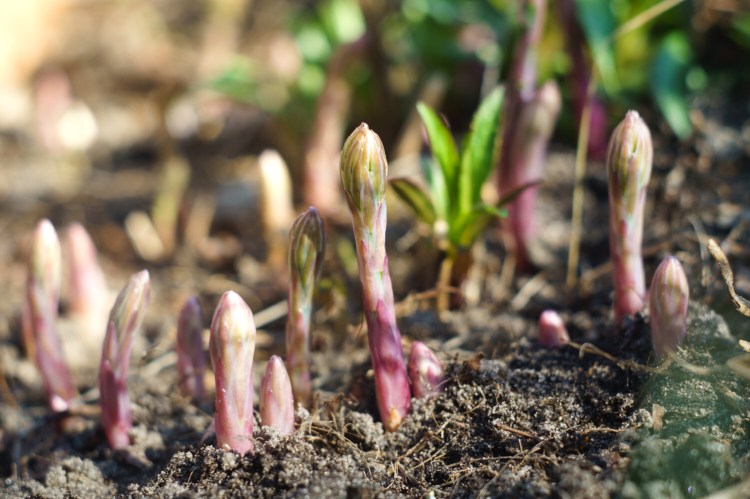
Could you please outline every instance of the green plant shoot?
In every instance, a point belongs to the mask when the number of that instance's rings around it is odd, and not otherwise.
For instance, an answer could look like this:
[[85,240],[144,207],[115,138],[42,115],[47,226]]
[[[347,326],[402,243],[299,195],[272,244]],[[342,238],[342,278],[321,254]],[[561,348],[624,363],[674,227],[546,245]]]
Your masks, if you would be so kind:
[[[439,288],[444,291],[452,284],[459,285],[464,280],[455,267],[458,260],[468,255],[468,251],[484,229],[493,219],[504,217],[507,213],[502,207],[514,199],[527,185],[511,192],[493,206],[482,201],[481,190],[491,172],[496,159],[498,129],[504,97],[504,87],[497,87],[481,103],[472,120],[471,129],[464,139],[460,151],[449,130],[439,115],[427,105],[418,102],[417,108],[425,127],[433,158],[425,169],[426,189],[412,179],[403,177],[391,179],[391,184],[398,195],[412,210],[419,220],[431,227],[439,249],[446,254],[440,269]],[[438,299],[438,310],[446,310],[448,303],[447,294],[440,291]]]

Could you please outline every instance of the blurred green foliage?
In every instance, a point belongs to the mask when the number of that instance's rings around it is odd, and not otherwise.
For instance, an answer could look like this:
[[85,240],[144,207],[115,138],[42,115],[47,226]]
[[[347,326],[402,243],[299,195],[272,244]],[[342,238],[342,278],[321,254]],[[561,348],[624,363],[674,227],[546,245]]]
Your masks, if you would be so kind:
[[[398,129],[412,110],[422,81],[437,73],[448,76],[450,83],[442,111],[459,132],[467,129],[481,97],[507,77],[511,57],[519,31],[519,0],[405,0],[401,3],[382,0],[326,0],[319,2],[292,2],[280,4],[289,11],[288,33],[294,38],[302,62],[295,82],[280,82],[289,94],[282,108],[273,107],[275,101],[258,97],[260,84],[268,77],[258,63],[242,57],[211,81],[211,87],[240,101],[255,105],[282,119],[291,119],[294,125],[310,123],[315,101],[326,81],[326,68],[338,48],[367,35],[370,48],[348,66],[345,75],[354,92],[350,119],[353,123],[364,118],[369,122]],[[655,106],[678,137],[685,139],[691,134],[689,111],[692,97],[711,88],[730,90],[745,89],[750,79],[750,70],[745,63],[750,47],[750,12],[724,13],[713,1],[699,2],[664,0],[574,0],[599,85],[611,109],[612,123],[628,108]],[[547,20],[538,63],[540,79],[554,78],[564,83],[572,67],[555,1],[547,2]],[[623,33],[617,31],[639,15],[666,4],[671,8]],[[387,142],[394,140],[395,132],[382,134]],[[723,50],[718,58],[712,51],[716,46]],[[562,112],[572,114],[569,105]]]

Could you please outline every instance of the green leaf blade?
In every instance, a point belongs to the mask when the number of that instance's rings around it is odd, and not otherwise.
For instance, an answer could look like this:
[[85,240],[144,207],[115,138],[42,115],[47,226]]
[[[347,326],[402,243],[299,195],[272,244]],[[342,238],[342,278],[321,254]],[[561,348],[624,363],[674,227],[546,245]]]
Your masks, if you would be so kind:
[[504,97],[504,87],[497,87],[483,101],[473,117],[470,133],[467,137],[462,154],[458,182],[458,212],[462,214],[470,212],[481,200],[481,188],[489,176],[494,166],[498,128]]
[[435,208],[432,201],[426,192],[414,181],[405,177],[394,178],[389,181],[391,186],[402,201],[404,201],[412,210],[419,220],[431,226],[433,225],[437,217]]
[[425,127],[433,156],[440,166],[447,186],[449,187],[451,194],[455,192],[457,173],[459,166],[459,157],[455,142],[450,132],[436,112],[424,103],[421,102],[417,104],[417,109]]

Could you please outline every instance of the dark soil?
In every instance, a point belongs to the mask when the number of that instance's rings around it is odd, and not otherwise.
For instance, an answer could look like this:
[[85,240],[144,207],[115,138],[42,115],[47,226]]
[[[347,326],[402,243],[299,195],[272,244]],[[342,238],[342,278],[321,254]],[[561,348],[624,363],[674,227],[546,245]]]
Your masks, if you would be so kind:
[[[82,45],[80,53],[59,63],[75,76],[76,89],[98,113],[109,106],[128,118],[85,153],[43,150],[23,126],[0,129],[0,156],[4,178],[0,190],[0,496],[6,497],[453,497],[697,497],[725,489],[729,497],[748,497],[750,402],[747,374],[727,366],[745,352],[739,340],[750,340],[750,319],[734,312],[716,267],[704,249],[706,235],[720,241],[736,272],[738,292],[750,293],[750,122],[722,98],[709,95],[694,103],[695,137],[677,144],[655,112],[639,109],[654,132],[656,154],[647,210],[644,251],[648,279],[663,255],[675,254],[685,266],[692,287],[688,343],[672,362],[657,366],[651,356],[648,315],[629,318],[621,332],[613,326],[607,226],[607,189],[602,164],[590,164],[585,183],[585,209],[578,284],[571,290],[564,285],[575,157],[569,146],[553,145],[539,193],[540,238],[532,253],[537,267],[531,273],[509,276],[498,231],[492,227],[474,249],[464,308],[439,318],[433,310],[436,263],[433,245],[393,199],[389,206],[388,250],[406,353],[412,340],[424,341],[440,355],[448,374],[442,395],[414,402],[411,414],[396,432],[385,434],[377,414],[347,215],[328,221],[328,250],[314,318],[313,363],[315,402],[310,411],[298,411],[298,432],[285,438],[256,423],[256,453],[244,457],[216,448],[214,436],[206,433],[213,417],[212,401],[195,404],[179,394],[173,349],[176,314],[187,295],[200,296],[206,326],[220,294],[231,289],[241,294],[258,317],[266,316],[259,332],[254,370],[256,383],[271,354],[283,355],[284,318],[272,312],[285,296],[284,272],[273,266],[258,218],[257,151],[279,144],[287,160],[301,157],[301,148],[263,113],[223,98],[208,101],[209,115],[221,114],[224,128],[195,131],[165,146],[158,117],[141,121],[147,109],[163,111],[165,95],[189,83],[177,80],[155,50],[136,67]],[[80,220],[94,236],[111,289],[119,290],[132,273],[147,267],[155,289],[143,332],[133,350],[129,388],[133,409],[132,447],[116,453],[108,447],[99,419],[96,377],[100,344],[85,337],[62,305],[61,331],[81,394],[81,404],[70,414],[51,415],[46,408],[40,377],[22,349],[19,318],[24,285],[28,235],[41,217],[49,217],[58,228]],[[129,213],[149,210],[158,188],[166,149],[188,162],[192,175],[178,221],[176,250],[163,259],[148,259],[136,251],[124,226]],[[547,307],[560,311],[577,346],[549,350],[536,345],[536,320]],[[215,207],[199,244],[190,236],[206,200]],[[185,9],[166,19],[191,32],[197,13]],[[98,70],[81,70],[75,57],[104,62]],[[265,1],[256,23],[277,23]],[[179,51],[169,54],[188,68],[197,61],[178,59]],[[199,109],[203,97],[186,94]]]

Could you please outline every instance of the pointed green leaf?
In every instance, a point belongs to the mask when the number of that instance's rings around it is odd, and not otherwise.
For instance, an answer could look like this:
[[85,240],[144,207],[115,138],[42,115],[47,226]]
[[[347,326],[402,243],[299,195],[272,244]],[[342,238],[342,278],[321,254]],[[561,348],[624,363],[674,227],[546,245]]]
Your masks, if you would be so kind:
[[423,172],[429,188],[431,198],[437,217],[443,219],[447,219],[450,212],[451,200],[449,197],[448,189],[441,169],[432,158],[423,162]]
[[449,187],[451,194],[455,193],[456,180],[459,161],[458,153],[456,145],[450,132],[438,114],[428,106],[421,102],[417,104],[417,109],[424,124],[428,137],[433,156],[437,161],[441,168],[447,186]]
[[436,221],[436,213],[432,202],[427,193],[415,182],[405,177],[390,179],[390,184],[396,193],[413,211],[418,219],[431,226]]
[[505,89],[497,87],[483,101],[473,117],[470,133],[464,142],[459,173],[458,210],[460,214],[467,213],[480,202],[481,189],[488,177],[494,165],[497,134]]
[[451,242],[457,247],[463,249],[471,247],[481,233],[492,220],[506,216],[505,210],[485,205],[480,205],[469,211],[460,215],[450,227],[448,237]]

